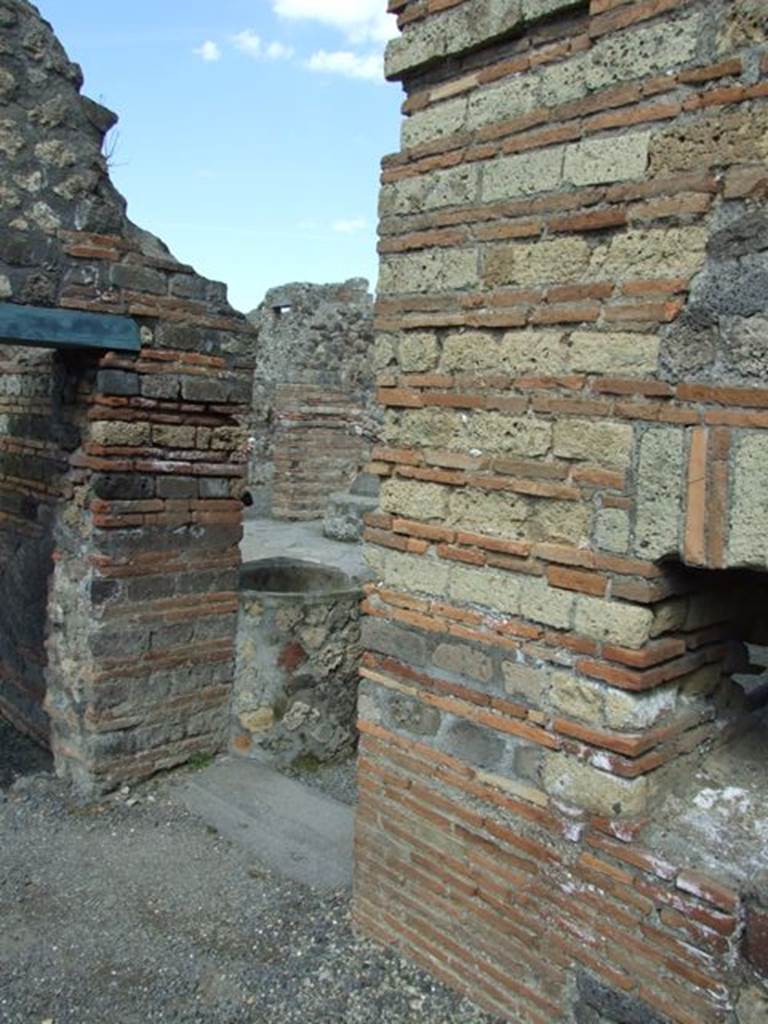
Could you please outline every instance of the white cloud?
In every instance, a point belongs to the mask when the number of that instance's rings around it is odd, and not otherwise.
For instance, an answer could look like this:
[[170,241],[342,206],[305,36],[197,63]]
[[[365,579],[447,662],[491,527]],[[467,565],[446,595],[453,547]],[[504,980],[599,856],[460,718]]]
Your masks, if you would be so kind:
[[206,40],[200,47],[195,49],[193,53],[201,57],[204,62],[215,62],[221,59],[222,55],[221,49],[214,41]]
[[313,71],[340,74],[347,77],[379,82],[384,81],[383,57],[379,54],[362,55],[349,51],[337,51],[329,52],[322,50],[313,54],[306,63],[306,67]]
[[269,59],[276,60],[283,60],[290,59],[294,54],[293,48],[276,41],[269,44],[266,49],[266,55]]
[[262,52],[262,43],[261,39],[257,33],[251,29],[245,29],[232,37],[232,41],[237,49],[249,56],[256,58],[260,57]]
[[332,224],[332,230],[337,233],[346,234],[353,234],[361,232],[367,228],[367,221],[362,218],[354,218],[350,219],[344,219],[338,220]]
[[372,42],[383,43],[396,34],[396,26],[395,19],[386,13],[384,0],[272,0],[275,13],[285,18],[314,20],[340,29],[352,43]]
[[294,49],[277,41],[265,44],[260,37],[253,29],[245,29],[232,37],[232,41],[236,48],[248,56],[255,59],[266,58],[272,60],[283,60],[290,59],[294,54]]

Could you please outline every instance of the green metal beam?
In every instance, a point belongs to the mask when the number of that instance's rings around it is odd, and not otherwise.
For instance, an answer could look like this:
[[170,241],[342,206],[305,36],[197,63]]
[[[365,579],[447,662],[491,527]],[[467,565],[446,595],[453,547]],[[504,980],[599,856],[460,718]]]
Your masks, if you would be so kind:
[[0,344],[41,346],[59,348],[92,348],[135,352],[140,350],[140,338],[138,325],[131,317],[28,306],[11,303],[0,303]]

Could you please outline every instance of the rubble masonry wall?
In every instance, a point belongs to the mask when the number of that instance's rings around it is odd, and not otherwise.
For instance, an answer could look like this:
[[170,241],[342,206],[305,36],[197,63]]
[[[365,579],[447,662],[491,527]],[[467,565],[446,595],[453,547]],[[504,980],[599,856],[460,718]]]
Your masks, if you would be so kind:
[[283,519],[314,519],[323,517],[331,493],[346,490],[369,458],[380,417],[376,401],[372,361],[373,339],[373,303],[365,279],[352,279],[343,283],[324,285],[288,284],[268,290],[262,305],[248,315],[259,335],[259,349],[254,379],[253,415],[251,433],[253,447],[249,468],[249,491],[257,512]]

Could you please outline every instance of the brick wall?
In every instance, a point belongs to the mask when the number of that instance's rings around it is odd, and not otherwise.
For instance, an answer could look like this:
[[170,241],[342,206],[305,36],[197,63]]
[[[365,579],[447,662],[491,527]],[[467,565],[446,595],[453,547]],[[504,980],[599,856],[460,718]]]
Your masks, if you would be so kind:
[[365,433],[365,411],[360,398],[330,387],[311,384],[286,384],[276,388],[274,400],[274,481],[271,514],[280,519],[312,520],[323,516],[331,494],[344,490],[350,485],[370,456],[371,444]]
[[0,552],[3,558],[3,608],[0,614],[0,709],[21,727],[52,744],[58,768],[88,791],[102,789],[183,761],[195,752],[217,750],[226,740],[228,699],[233,677],[241,481],[254,349],[253,328],[227,305],[225,286],[204,280],[174,258],[162,244],[127,220],[124,202],[110,183],[100,144],[115,116],[80,95],[81,77],[31,3],[7,0],[0,4],[0,27],[11,43],[0,72],[2,170],[0,174],[0,296],[8,302],[132,316],[140,326],[142,347],[138,355],[83,351],[46,353],[4,349],[0,392],[5,429],[0,448]]
[[255,510],[283,519],[322,519],[332,493],[346,490],[368,460],[380,416],[375,399],[375,387],[371,356],[373,345],[373,306],[366,279],[351,279],[343,283],[319,285],[293,283],[270,289],[261,305],[248,316],[258,333],[259,342],[254,380],[253,414],[251,423],[252,451],[248,476],[248,488]]
[[734,636],[733,611],[745,592],[722,589],[720,577],[688,569],[766,568],[763,510],[768,501],[767,270],[768,11],[756,2],[524,0],[520,2],[391,2],[403,32],[388,52],[388,70],[406,89],[402,151],[383,162],[377,352],[385,422],[372,467],[383,478],[380,511],[368,517],[368,558],[380,581],[369,588],[361,701],[361,799],[357,829],[356,918],[363,929],[400,949],[501,1016],[514,1021],[673,1021],[682,1024],[725,1020],[740,996],[746,865],[701,873],[692,858],[663,856],[654,848],[654,813],[738,716],[739,693],[727,671],[726,652]]
[[62,475],[68,464],[66,423],[61,416],[64,380],[50,352],[5,347],[0,365],[0,534],[0,560],[4,569],[0,575],[0,674],[0,710],[12,723],[46,744],[50,726],[41,706],[45,693],[45,664],[44,649],[48,577],[52,570],[53,540],[52,536],[53,512],[57,501],[62,498]]

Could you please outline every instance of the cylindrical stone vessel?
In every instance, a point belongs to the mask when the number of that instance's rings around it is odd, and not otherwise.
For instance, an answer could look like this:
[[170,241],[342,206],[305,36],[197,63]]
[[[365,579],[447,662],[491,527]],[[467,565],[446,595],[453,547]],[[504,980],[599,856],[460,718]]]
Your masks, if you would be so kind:
[[235,685],[234,689],[232,746],[235,751],[283,767],[302,760],[325,762],[341,758],[354,751],[357,735],[355,723],[358,672],[361,653],[360,630],[361,585],[336,568],[288,558],[273,558],[243,564],[240,574],[240,597]]

